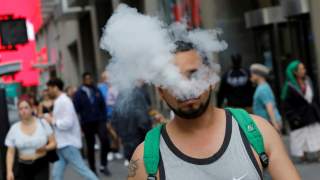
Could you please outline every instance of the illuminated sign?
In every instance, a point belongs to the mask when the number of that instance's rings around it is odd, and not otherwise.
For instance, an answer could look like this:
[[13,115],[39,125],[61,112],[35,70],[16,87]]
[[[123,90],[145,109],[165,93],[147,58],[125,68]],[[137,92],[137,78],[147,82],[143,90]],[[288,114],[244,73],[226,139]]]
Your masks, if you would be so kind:
[[[37,60],[36,44],[35,40],[34,35],[40,28],[42,24],[41,4],[41,0],[0,0],[0,16],[12,15],[13,19],[26,19],[28,39],[28,43],[14,46],[12,45],[4,46],[6,45],[0,45],[0,59],[0,64],[5,63],[9,63],[17,60],[21,60],[21,70],[13,75],[7,77],[2,75],[3,83],[19,82],[23,86],[35,86],[39,84],[39,70],[32,67]],[[24,40],[19,37],[13,41],[9,41],[11,43],[18,42]],[[13,33],[15,34],[20,34],[22,28],[18,28],[19,29]],[[3,42],[1,33],[0,35],[0,43]],[[14,27],[20,27],[19,23],[14,25]],[[4,21],[7,19],[3,18],[0,20]]]
[[1,43],[3,46],[7,46],[11,45],[14,46],[18,44],[24,44],[28,42],[28,37],[27,33],[26,20],[24,19],[8,19],[10,20],[1,21],[0,19],[0,29]]

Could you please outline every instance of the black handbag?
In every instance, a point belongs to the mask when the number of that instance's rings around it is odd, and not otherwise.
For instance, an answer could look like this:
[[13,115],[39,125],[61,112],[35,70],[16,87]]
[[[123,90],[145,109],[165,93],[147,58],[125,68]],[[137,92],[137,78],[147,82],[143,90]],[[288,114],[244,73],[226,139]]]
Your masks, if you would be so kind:
[[[45,157],[46,158],[48,162],[53,163],[59,160],[59,157],[56,151],[56,149],[51,150],[47,151],[47,153]],[[40,122],[43,128],[45,129],[44,125],[41,119],[40,118]]]
[[59,158],[57,154],[56,149],[48,151],[47,150],[46,159],[51,163],[53,163],[59,160]]

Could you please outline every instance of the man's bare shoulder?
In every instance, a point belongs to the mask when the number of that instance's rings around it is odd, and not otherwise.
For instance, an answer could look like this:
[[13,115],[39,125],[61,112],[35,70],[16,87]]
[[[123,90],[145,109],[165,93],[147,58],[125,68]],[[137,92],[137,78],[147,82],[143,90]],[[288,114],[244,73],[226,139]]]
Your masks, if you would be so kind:
[[258,116],[256,116],[252,115],[252,117],[256,123],[263,137],[266,151],[269,157],[269,163],[268,170],[272,177],[272,179],[282,179],[299,180],[301,179],[297,171],[289,157],[280,135],[272,125],[266,120]]
[[282,143],[282,142],[281,138],[279,134],[273,126],[266,120],[261,117],[255,115],[251,115],[253,119],[258,127],[263,137],[266,150],[267,154],[269,152],[271,151],[269,151],[272,146],[275,145],[279,144],[279,142]]
[[261,129],[263,131],[274,131],[272,132],[276,133],[276,131],[270,123],[265,119],[259,116],[255,115],[251,115],[252,119],[254,120],[260,130]]
[[146,173],[143,159],[144,149],[144,143],[141,143],[136,149],[130,161],[128,168],[128,180],[140,180],[147,179],[147,173]]

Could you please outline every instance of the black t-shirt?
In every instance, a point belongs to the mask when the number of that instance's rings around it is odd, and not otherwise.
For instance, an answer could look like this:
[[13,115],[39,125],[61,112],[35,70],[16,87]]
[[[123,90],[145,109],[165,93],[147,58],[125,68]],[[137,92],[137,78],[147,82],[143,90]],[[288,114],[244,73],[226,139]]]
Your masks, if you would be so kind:
[[252,102],[254,90],[254,88],[250,80],[250,73],[248,70],[244,69],[234,69],[227,71],[223,76],[221,82],[220,89],[220,91],[219,89],[217,100],[218,98],[218,106],[222,106],[223,103],[226,98],[227,101],[227,105],[233,107],[239,107],[241,108],[248,107],[252,106]]

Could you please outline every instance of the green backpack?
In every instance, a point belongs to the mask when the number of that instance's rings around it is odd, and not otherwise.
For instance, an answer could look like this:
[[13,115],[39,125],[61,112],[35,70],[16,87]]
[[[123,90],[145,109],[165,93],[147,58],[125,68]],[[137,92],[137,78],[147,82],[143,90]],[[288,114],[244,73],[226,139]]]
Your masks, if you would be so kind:
[[[260,131],[251,117],[247,112],[241,109],[226,108],[232,115],[234,117],[245,134],[251,145],[258,154],[263,167],[266,168],[269,162],[268,157],[265,152],[264,143],[263,138]],[[161,130],[164,124],[161,124],[149,131],[146,136],[144,143],[144,156],[143,156],[145,168],[148,175],[147,180],[156,180],[156,174],[158,170],[158,167],[160,159],[160,142]]]

